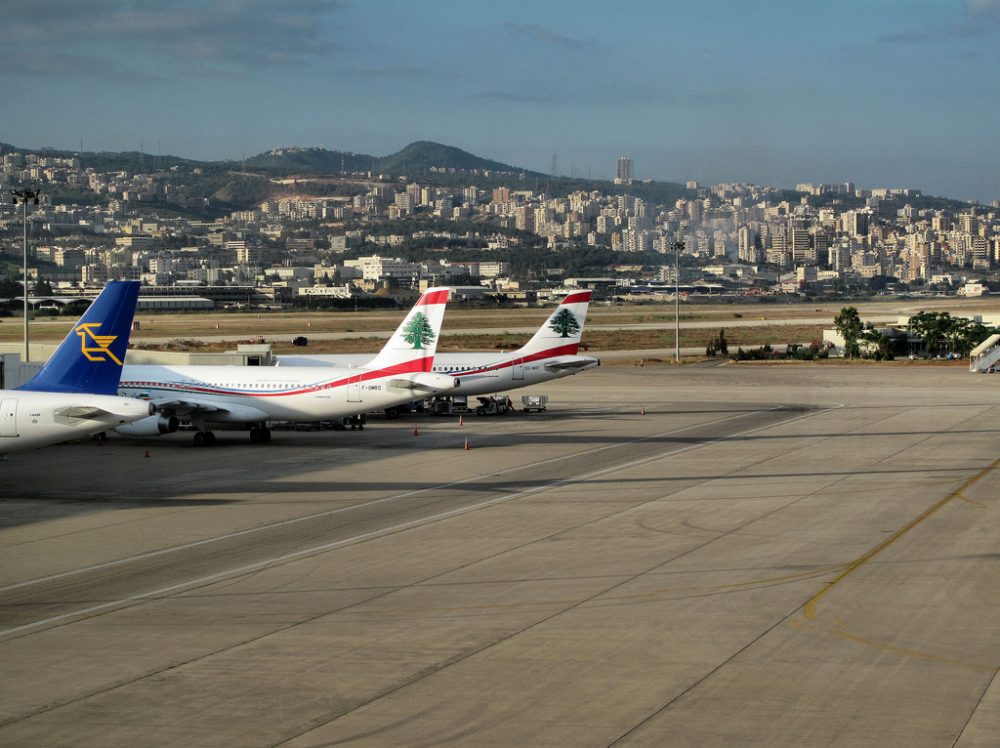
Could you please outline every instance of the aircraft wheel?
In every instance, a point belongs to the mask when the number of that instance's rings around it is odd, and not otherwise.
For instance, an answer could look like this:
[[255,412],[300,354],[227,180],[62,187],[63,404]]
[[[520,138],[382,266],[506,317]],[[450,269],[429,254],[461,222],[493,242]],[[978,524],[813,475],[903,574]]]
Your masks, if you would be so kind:
[[193,443],[195,447],[202,447],[207,446],[208,441],[206,435],[207,432],[200,432],[196,432],[193,438]]
[[250,428],[249,435],[250,440],[253,444],[259,442],[263,440],[262,438],[261,429],[255,426]]
[[206,443],[207,446],[213,446],[216,441],[216,436],[213,432],[210,431],[206,432],[205,431]]
[[262,427],[261,432],[262,442],[271,442],[271,430],[266,427]]

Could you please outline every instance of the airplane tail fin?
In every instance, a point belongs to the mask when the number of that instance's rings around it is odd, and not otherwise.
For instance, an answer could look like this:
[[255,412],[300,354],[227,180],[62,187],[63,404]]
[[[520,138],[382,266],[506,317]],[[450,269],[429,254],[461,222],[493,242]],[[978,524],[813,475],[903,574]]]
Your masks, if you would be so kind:
[[138,297],[140,283],[135,281],[111,281],[73,327],[51,358],[36,375],[18,389],[33,391],[115,395],[117,391]]
[[376,357],[363,368],[372,369],[388,369],[390,373],[427,372],[431,370],[446,306],[451,291],[447,288],[429,288],[419,299],[394,334]]
[[528,342],[517,352],[524,355],[545,353],[547,355],[577,355],[589,305],[592,295],[592,291],[582,291],[568,294],[556,309]]

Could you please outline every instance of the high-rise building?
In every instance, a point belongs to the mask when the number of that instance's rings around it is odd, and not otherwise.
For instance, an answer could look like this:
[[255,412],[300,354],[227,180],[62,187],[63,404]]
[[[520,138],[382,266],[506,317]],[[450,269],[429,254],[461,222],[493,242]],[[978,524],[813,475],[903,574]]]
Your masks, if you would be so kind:
[[617,176],[615,180],[615,184],[631,184],[633,179],[632,172],[632,160],[627,157],[619,157],[617,164]]
[[738,228],[738,259],[743,262],[756,265],[764,262],[764,253],[760,241],[759,234],[750,226],[744,225]]
[[812,237],[807,229],[800,226],[795,226],[788,232],[788,241],[791,251],[794,265],[813,264],[816,262],[816,258],[812,242]]
[[869,213],[857,211],[847,211],[842,216],[843,230],[852,237],[865,236],[869,234]]

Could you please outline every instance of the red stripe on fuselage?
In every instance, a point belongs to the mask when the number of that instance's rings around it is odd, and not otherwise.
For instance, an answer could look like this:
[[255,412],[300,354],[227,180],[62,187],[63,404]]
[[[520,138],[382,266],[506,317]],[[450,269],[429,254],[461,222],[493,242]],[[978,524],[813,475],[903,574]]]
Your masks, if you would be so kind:
[[420,297],[414,307],[429,305],[440,304],[445,304],[448,300],[450,290],[446,289],[443,290],[427,293]]
[[579,347],[578,343],[565,345],[526,355],[522,357],[515,357],[492,366],[474,370],[461,372],[460,371],[448,372],[450,375],[460,377],[475,374],[498,370],[510,367],[514,365],[528,363],[547,358],[566,355],[577,355]]
[[119,386],[126,389],[146,386],[167,386],[180,392],[194,392],[204,394],[225,396],[262,397],[274,398],[305,394],[331,389],[353,383],[358,383],[400,374],[426,372],[431,370],[433,363],[433,356],[429,356],[375,370],[361,370],[356,374],[330,382],[283,392],[259,392],[244,390],[226,390],[179,384],[167,381],[143,384],[131,382],[122,382]]

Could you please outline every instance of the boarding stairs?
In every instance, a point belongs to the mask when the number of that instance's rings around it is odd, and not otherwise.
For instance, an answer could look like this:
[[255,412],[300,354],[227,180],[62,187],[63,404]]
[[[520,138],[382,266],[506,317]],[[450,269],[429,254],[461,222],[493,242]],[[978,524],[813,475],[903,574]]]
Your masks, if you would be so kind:
[[975,347],[970,353],[970,372],[979,373],[987,373],[1000,368],[1000,334],[994,334]]

